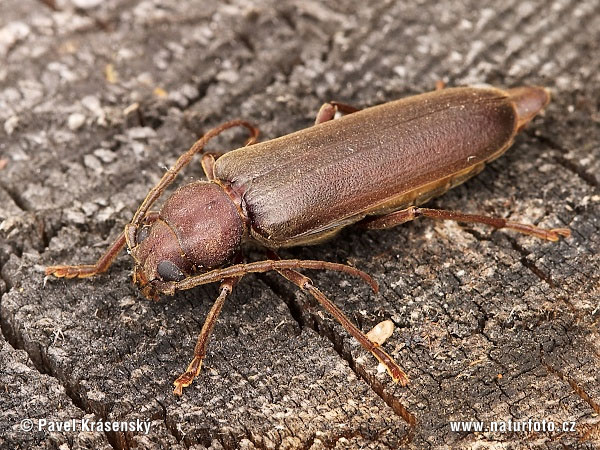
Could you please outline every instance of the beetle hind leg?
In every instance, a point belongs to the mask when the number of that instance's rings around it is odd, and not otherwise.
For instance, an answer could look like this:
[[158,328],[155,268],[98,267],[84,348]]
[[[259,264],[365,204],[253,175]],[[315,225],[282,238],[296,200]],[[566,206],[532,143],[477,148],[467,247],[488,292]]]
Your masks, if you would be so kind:
[[434,209],[411,206],[411,207],[385,215],[366,219],[361,222],[361,225],[370,229],[379,229],[390,228],[415,219],[419,217],[426,217],[441,220],[452,220],[457,222],[474,223],[479,223],[491,226],[497,229],[503,228],[551,241],[556,242],[562,237],[568,237],[572,234],[569,228],[560,228],[546,229],[529,224],[525,224],[507,220],[503,218],[482,215],[470,214],[447,210]]

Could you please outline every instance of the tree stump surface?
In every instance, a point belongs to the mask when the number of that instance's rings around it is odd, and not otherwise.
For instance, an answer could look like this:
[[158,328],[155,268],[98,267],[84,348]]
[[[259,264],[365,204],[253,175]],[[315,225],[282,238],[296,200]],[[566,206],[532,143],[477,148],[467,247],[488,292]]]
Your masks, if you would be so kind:
[[[0,4],[0,348],[0,448],[468,448],[596,448],[600,443],[600,4],[595,0],[480,2],[407,2],[227,1],[3,0]],[[154,303],[143,299],[131,281],[131,259],[124,251],[107,274],[89,280],[44,280],[43,268],[49,264],[94,262],[128,222],[151,186],[200,134],[225,121],[240,117],[258,125],[264,141],[311,125],[322,102],[333,100],[364,107],[433,89],[439,79],[451,86],[485,83],[503,87],[536,84],[552,89],[553,101],[518,137],[512,149],[477,177],[430,203],[435,207],[498,215],[547,227],[570,227],[574,235],[555,244],[479,226],[422,220],[384,231],[345,230],[323,245],[285,250],[281,257],[348,262],[374,276],[382,288],[377,296],[357,280],[332,272],[305,272],[365,332],[382,320],[393,319],[397,330],[383,346],[412,378],[408,387],[396,386],[368,353],[311,299],[275,274],[245,276],[225,305],[214,332],[203,372],[181,398],[172,395],[172,382],[189,364],[198,332],[218,291],[215,285],[203,286]],[[549,432],[451,431],[451,421],[529,421],[574,422],[574,430]],[[39,421],[87,420],[150,422],[150,432],[37,430]],[[209,146],[219,151],[240,147],[244,134],[230,131]],[[202,177],[198,160],[185,170],[178,184]],[[23,419],[32,419],[33,431],[22,430]],[[264,258],[259,250],[251,250],[249,258]]]

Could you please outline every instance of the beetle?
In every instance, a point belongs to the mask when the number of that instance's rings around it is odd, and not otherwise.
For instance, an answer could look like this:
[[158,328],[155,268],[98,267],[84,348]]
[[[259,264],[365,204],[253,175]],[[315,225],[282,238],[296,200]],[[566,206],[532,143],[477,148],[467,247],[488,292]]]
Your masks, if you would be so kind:
[[[491,87],[462,87],[442,89],[360,110],[338,102],[325,103],[318,113],[314,126],[258,144],[258,129],[244,120],[229,121],[209,131],[184,153],[147,195],[130,222],[102,257],[93,265],[63,265],[47,267],[45,273],[59,278],[90,277],[106,271],[125,245],[134,260],[133,280],[146,298],[157,300],[160,294],[172,295],[177,291],[212,282],[221,281],[220,293],[208,314],[197,341],[193,359],[184,373],[176,379],[174,393],[179,395],[200,373],[210,335],[225,300],[239,280],[247,273],[275,271],[314,297],[354,337],[384,365],[394,381],[406,386],[410,379],[377,342],[364,334],[305,276],[295,269],[318,269],[339,271],[363,278],[377,293],[377,284],[368,274],[348,265],[316,260],[280,260],[275,252],[279,248],[319,243],[351,224],[359,224],[372,229],[392,227],[419,217],[483,224],[515,231],[551,241],[571,235],[568,228],[545,229],[500,218],[438,209],[422,208],[422,204],[479,173],[486,164],[503,154],[511,145],[517,133],[549,103],[550,95],[544,87],[527,86],[504,90]],[[204,153],[201,162],[208,181],[195,181],[176,190],[157,212],[149,210],[194,155],[202,153],[207,142],[227,129],[244,126],[250,134],[245,146],[221,155]],[[243,264],[242,244],[249,241],[257,242],[267,249],[268,260]],[[337,111],[345,115],[334,120]]]

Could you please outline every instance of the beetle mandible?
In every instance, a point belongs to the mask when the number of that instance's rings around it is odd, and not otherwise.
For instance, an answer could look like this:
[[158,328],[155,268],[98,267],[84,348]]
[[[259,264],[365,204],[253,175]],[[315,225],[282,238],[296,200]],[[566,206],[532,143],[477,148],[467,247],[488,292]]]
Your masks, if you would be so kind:
[[[200,372],[209,337],[225,300],[237,282],[247,273],[275,271],[314,297],[340,324],[384,365],[394,381],[406,386],[409,377],[382,348],[359,330],[310,280],[295,269],[319,269],[339,271],[363,278],[377,293],[377,284],[368,274],[348,265],[312,260],[280,260],[275,253],[278,248],[317,243],[332,236],[343,227],[358,223],[370,229],[391,227],[421,217],[485,224],[497,228],[504,228],[552,241],[571,235],[568,228],[545,229],[496,217],[425,208],[419,206],[480,172],[486,164],[504,153],[511,145],[516,134],[547,105],[550,99],[548,91],[541,87],[521,87],[504,90],[490,87],[464,87],[443,89],[360,110],[337,102],[326,103],[321,107],[314,126],[273,140],[257,143],[258,129],[242,119],[227,122],[209,131],[178,159],[146,197],[129,223],[103,256],[93,265],[60,265],[46,268],[45,274],[69,278],[94,276],[107,270],[121,250],[126,246],[135,262],[133,280],[147,298],[157,300],[160,294],[172,295],[177,291],[221,280],[220,294],[208,314],[197,341],[193,359],[184,373],[176,379],[174,393],[180,395]],[[204,154],[201,162],[208,181],[197,181],[181,187],[169,197],[158,212],[149,210],[181,169],[203,150],[207,142],[225,130],[243,126],[251,132],[246,146],[222,155]],[[267,260],[243,264],[241,249],[245,241],[256,241],[267,249]],[[346,115],[333,121],[337,110]]]

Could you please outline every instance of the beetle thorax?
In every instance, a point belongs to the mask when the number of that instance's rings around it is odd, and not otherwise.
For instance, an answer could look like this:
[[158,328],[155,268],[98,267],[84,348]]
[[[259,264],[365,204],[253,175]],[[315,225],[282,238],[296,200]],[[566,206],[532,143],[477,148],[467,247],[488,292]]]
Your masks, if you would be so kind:
[[180,188],[165,202],[156,219],[138,228],[136,236],[136,244],[130,251],[136,262],[134,278],[142,286],[153,281],[178,281],[195,273],[208,271],[229,262],[239,249],[244,231],[244,224],[233,201],[219,185],[211,182],[195,182]]

